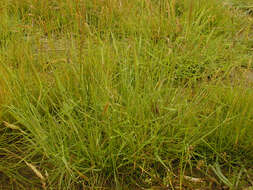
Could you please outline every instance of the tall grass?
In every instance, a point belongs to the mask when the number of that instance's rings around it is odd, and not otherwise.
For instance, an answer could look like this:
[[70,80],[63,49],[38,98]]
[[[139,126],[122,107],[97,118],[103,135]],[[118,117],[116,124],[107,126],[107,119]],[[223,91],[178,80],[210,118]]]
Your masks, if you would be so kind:
[[22,0],[2,0],[0,4],[0,119],[0,183],[3,189],[87,189],[111,188],[120,189],[149,188],[194,189],[195,185],[187,183],[186,175],[205,180],[199,186],[221,189],[225,183],[231,190],[247,186],[253,159],[253,122],[252,118],[253,106],[252,83],[245,74],[252,70],[252,16],[232,6],[227,6],[216,0],[177,1],[173,0],[120,1],[112,0],[101,1],[71,0],[36,1]]

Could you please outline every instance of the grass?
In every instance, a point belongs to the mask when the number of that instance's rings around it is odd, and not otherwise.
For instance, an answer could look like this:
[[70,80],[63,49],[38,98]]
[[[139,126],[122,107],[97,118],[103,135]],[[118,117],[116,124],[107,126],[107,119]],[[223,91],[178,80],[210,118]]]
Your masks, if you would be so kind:
[[108,0],[103,1],[73,0],[52,1],[2,0],[0,4],[0,146],[0,189],[142,189],[235,189],[252,188],[253,136],[253,80],[247,75],[252,73],[253,27],[252,6],[250,0],[222,2],[214,0],[155,1],[149,0],[130,0],[126,1]]

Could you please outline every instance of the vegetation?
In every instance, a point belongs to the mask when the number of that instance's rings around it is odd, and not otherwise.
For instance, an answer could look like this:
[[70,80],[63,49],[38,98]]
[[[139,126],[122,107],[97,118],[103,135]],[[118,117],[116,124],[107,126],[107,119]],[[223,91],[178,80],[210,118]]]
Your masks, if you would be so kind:
[[45,0],[41,1],[19,0],[1,0],[0,6],[0,189],[57,189],[61,190],[102,189],[240,189],[253,187],[253,169],[253,70],[253,29],[252,4],[250,0],[235,1],[199,0],[127,0]]

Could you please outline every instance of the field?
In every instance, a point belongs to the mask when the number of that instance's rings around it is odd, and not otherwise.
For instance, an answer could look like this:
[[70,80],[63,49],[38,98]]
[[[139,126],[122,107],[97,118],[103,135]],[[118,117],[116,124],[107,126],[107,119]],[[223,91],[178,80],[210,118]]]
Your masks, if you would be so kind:
[[237,190],[253,190],[253,4],[251,0],[76,0],[0,0],[0,190],[65,190],[104,189],[127,190],[137,189],[156,190],[182,190],[188,189],[211,190]]

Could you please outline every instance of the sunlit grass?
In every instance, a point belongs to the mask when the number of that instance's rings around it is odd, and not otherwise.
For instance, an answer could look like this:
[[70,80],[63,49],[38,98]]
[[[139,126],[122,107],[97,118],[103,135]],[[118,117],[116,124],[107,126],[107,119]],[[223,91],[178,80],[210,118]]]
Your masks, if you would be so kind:
[[[232,189],[240,188],[249,186],[252,172],[253,150],[253,127],[252,63],[252,29],[253,25],[251,13],[239,7],[243,3],[224,4],[216,0],[154,1],[120,1],[116,0],[100,1],[73,0],[53,1],[5,0],[0,2],[0,166],[0,182],[3,188],[14,189],[40,188],[45,189],[112,189],[155,188],[190,189],[205,187],[212,189],[221,189],[224,185]],[[195,184],[190,181],[196,179],[203,182]],[[250,6],[250,1],[244,1]]]

